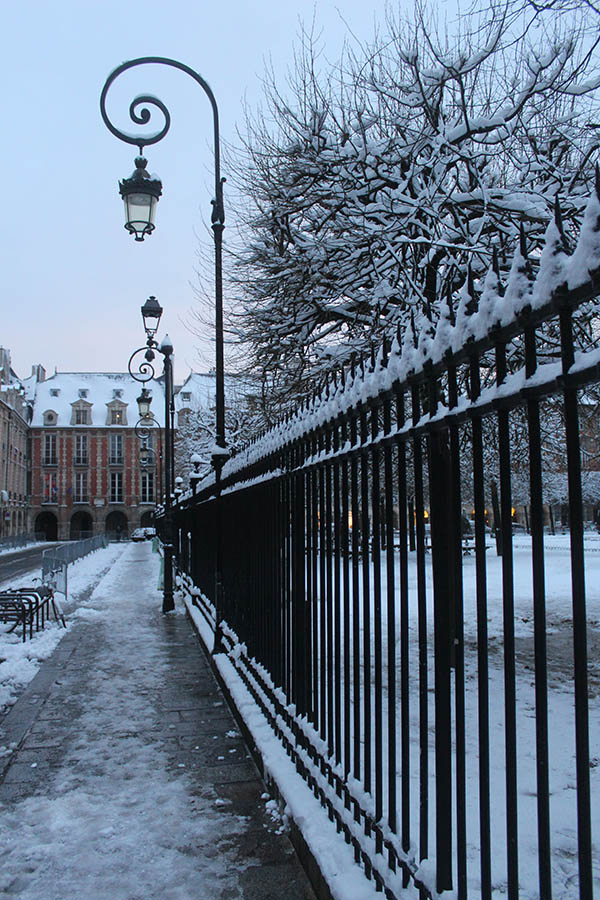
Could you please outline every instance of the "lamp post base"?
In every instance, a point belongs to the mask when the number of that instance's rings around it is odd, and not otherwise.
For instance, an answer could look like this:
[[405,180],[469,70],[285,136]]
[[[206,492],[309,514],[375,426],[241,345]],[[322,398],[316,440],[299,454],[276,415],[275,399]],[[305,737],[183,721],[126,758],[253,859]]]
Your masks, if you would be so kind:
[[166,614],[174,612],[175,608],[173,592],[173,548],[171,544],[164,544],[164,567],[163,590],[163,598],[162,613]]

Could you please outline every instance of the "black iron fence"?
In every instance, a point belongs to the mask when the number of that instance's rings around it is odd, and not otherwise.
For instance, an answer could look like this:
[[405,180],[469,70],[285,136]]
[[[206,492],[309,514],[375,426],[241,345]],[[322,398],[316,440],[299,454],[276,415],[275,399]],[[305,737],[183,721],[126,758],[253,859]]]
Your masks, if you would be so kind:
[[[593,520],[600,503],[594,499],[600,419],[595,387],[599,380],[600,202],[593,196],[575,252],[566,254],[559,213],[549,229],[542,258],[528,261],[524,236],[506,285],[493,270],[479,288],[468,280],[457,303],[446,302],[436,327],[418,321],[390,345],[333,378],[319,397],[226,463],[219,499],[213,482],[182,498],[174,510],[177,560],[209,622],[221,621],[224,647],[302,774],[370,878],[391,898],[413,882],[425,898],[454,889],[457,897],[593,897],[592,788],[597,786],[598,757],[590,758],[590,738],[598,740],[598,715],[590,720],[589,701],[598,697],[598,668],[588,665],[588,642],[598,649],[600,542]],[[214,609],[215,517],[223,526],[224,609]],[[553,535],[552,509],[563,507],[564,535]]]

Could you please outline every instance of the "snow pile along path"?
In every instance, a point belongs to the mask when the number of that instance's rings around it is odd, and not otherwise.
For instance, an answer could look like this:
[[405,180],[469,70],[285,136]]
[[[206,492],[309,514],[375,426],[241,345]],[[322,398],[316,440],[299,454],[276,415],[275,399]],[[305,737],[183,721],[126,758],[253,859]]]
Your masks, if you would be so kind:
[[[42,661],[48,658],[65,634],[65,629],[51,617],[46,623],[44,629],[34,633],[33,638],[22,642],[20,625],[13,633],[8,633],[9,625],[0,625],[0,717],[15,703],[22,688],[30,682],[37,672]],[[66,603],[62,594],[58,593],[56,599],[67,617],[67,630],[71,628],[72,611],[90,594],[101,578],[123,552],[125,544],[111,544],[107,547],[97,550],[69,565],[68,573],[68,598]],[[40,581],[40,569],[36,568],[26,575],[4,580],[0,584],[1,590],[31,585]]]
[[[147,544],[131,544],[124,552],[75,616],[81,620],[69,639],[77,638],[62,681],[43,709],[0,788],[19,787],[18,778],[39,777],[33,795],[0,803],[0,895],[25,900],[151,900],[188,900],[194,898],[238,898],[237,878],[240,868],[232,851],[219,845],[219,839],[243,828],[243,818],[224,811],[212,790],[195,790],[183,766],[173,762],[173,748],[159,698],[179,672],[168,664],[176,620],[160,615],[161,596],[157,590],[158,558]],[[43,765],[49,763],[42,775],[30,770]]]

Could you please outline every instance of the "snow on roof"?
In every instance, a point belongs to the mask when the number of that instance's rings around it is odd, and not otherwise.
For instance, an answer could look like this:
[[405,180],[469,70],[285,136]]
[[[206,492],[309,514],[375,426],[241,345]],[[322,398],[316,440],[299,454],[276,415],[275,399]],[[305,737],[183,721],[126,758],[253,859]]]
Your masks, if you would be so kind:
[[[210,408],[215,406],[216,390],[216,376],[214,372],[208,373],[201,373],[191,372],[182,385],[175,397],[175,407],[176,411],[187,409],[197,410]],[[236,400],[248,392],[248,382],[242,376],[227,374],[224,379],[225,385],[225,399]]]
[[33,415],[31,427],[40,427],[44,425],[44,412],[51,410],[57,414],[56,427],[71,427],[72,404],[80,402],[85,406],[91,405],[91,427],[106,427],[108,405],[116,401],[116,405],[123,404],[127,407],[126,425],[110,425],[114,428],[125,427],[132,428],[139,419],[138,409],[136,400],[143,386],[147,387],[153,398],[152,410],[159,426],[164,427],[164,391],[161,381],[152,379],[143,385],[136,381],[127,373],[57,373],[36,385]]

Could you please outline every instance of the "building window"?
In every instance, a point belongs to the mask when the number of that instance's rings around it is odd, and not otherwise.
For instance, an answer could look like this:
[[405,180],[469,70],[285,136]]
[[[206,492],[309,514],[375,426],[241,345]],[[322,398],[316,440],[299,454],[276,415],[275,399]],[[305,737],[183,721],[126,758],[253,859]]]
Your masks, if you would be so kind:
[[75,435],[75,456],[74,461],[75,465],[87,465],[88,461],[88,452],[87,435]]
[[57,475],[54,471],[49,473],[44,473],[43,498],[43,503],[57,503]]
[[123,436],[120,434],[110,435],[110,464],[114,465],[123,463]]
[[50,395],[54,397],[58,397],[60,393],[60,389],[58,388],[51,388],[50,391]]
[[183,401],[190,401],[191,399],[191,392],[181,392],[181,397]]
[[89,423],[88,410],[85,408],[76,408],[74,411],[74,425],[86,425]]
[[56,425],[57,419],[56,413],[53,411],[46,411],[43,415],[43,421],[45,426],[49,426]]
[[88,394],[88,389],[79,389],[78,393],[80,398],[87,398]]
[[44,434],[44,448],[43,465],[57,465],[57,439],[56,434]]
[[141,477],[141,503],[149,503],[154,502],[154,472],[142,472]]
[[111,425],[120,425],[124,424],[124,411],[121,409],[117,409],[113,408],[110,412]]
[[75,503],[87,502],[88,498],[87,487],[87,472],[76,472],[74,478],[74,484],[73,499]]
[[111,472],[110,483],[110,503],[123,503],[123,474],[120,472]]

